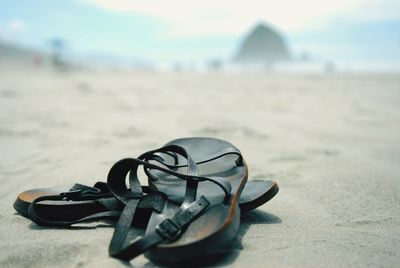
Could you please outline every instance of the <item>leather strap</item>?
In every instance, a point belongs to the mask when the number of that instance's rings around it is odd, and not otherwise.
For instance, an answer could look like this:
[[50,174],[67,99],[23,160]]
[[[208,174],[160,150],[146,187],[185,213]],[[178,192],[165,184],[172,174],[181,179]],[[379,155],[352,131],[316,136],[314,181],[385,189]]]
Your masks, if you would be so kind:
[[[219,178],[209,178],[199,176],[197,165],[183,147],[175,145],[170,145],[144,153],[136,159],[132,158],[121,160],[114,165],[109,172],[107,182],[112,193],[126,205],[117,224],[110,244],[109,251],[110,256],[126,260],[130,260],[151,248],[167,240],[172,241],[176,240],[182,232],[203,210],[209,206],[209,201],[203,196],[196,200],[197,188],[199,181],[212,181],[224,190],[227,199],[230,195],[231,187],[229,181]],[[155,231],[140,237],[137,233],[137,229],[131,228],[132,224],[135,220],[135,214],[138,207],[144,198],[151,199],[154,197],[148,196],[143,197],[139,202],[137,199],[137,193],[131,190],[138,188],[139,180],[137,174],[137,170],[140,165],[144,167],[144,169],[153,168],[175,176],[186,181],[186,188],[184,200],[176,214],[171,218],[166,219],[156,226]],[[148,162],[156,153],[178,154],[185,158],[187,162],[187,174],[182,174],[174,171],[166,167],[162,167]],[[125,181],[129,172],[129,176],[130,190],[126,185]],[[132,240],[129,234],[132,230],[136,232]],[[163,207],[166,202],[162,203]]]
[[74,220],[59,220],[49,219],[46,215],[41,215],[40,210],[37,209],[38,203],[45,201],[49,201],[53,200],[54,201],[65,200],[65,197],[58,195],[47,195],[49,196],[44,196],[36,198],[30,205],[28,209],[29,216],[31,220],[40,225],[50,226],[55,227],[65,227],[70,226],[74,224],[91,221],[99,219],[111,218],[115,218],[119,216],[121,212],[116,210],[114,210],[96,213],[86,217],[81,218]]
[[[197,175],[197,168],[196,164],[187,153],[184,148],[174,145],[173,145],[151,151],[141,155],[139,158],[129,158],[123,159],[114,164],[108,173],[107,183],[111,191],[117,199],[126,204],[131,199],[140,198],[143,194],[138,190],[140,183],[137,174],[137,170],[139,166],[143,166],[145,168],[152,168],[177,177],[183,180],[192,180],[192,182],[187,183],[187,187],[193,188],[197,188],[197,183],[203,181],[211,181],[221,188],[225,194],[225,202],[228,202],[230,197],[231,186],[228,180],[224,178],[206,177]],[[167,150],[180,154],[186,158],[188,162],[188,174],[183,174],[148,162],[146,159],[151,158],[152,154],[158,152],[162,152]],[[196,198],[192,195],[197,191],[187,191],[187,195],[185,195],[185,200],[193,200]],[[130,187],[126,187],[126,177],[129,172],[129,181]]]
[[[30,205],[28,209],[28,212],[31,219],[38,224],[42,225],[58,227],[63,226],[69,226],[73,224],[89,221],[102,218],[111,218],[118,217],[121,211],[117,210],[120,206],[120,202],[115,199],[106,184],[102,182],[98,182],[92,187],[80,184],[76,184],[70,188],[70,191],[61,193],[57,195],[49,195],[36,198]],[[47,201],[70,201],[83,201],[92,200],[104,206],[108,211],[97,213],[74,220],[60,220],[51,218],[51,215],[42,213],[38,208],[40,202]]]
[[[221,152],[219,152],[205,160],[199,161],[195,163],[198,165],[203,164],[223,157],[229,155],[236,155],[239,157],[235,160],[235,164],[240,167],[243,163],[243,158],[241,154],[237,149],[230,147]],[[174,158],[174,163],[173,165],[169,164],[166,163],[164,158],[163,158],[159,155],[154,155],[152,159],[149,159],[157,162],[171,169],[175,169],[185,167],[188,165],[178,165],[178,157],[175,155],[173,155],[170,153],[167,154],[171,156]]]
[[166,241],[175,241],[181,234],[184,229],[203,211],[209,206],[209,202],[203,195],[198,199],[185,208],[181,208],[172,218],[168,218],[164,220],[156,226],[155,231],[145,235],[144,237],[135,237],[131,244],[127,240],[129,228],[134,220],[134,217],[137,206],[137,200],[130,200],[124,210],[116,227],[109,249],[110,256],[128,261],[143,253],[153,247]]

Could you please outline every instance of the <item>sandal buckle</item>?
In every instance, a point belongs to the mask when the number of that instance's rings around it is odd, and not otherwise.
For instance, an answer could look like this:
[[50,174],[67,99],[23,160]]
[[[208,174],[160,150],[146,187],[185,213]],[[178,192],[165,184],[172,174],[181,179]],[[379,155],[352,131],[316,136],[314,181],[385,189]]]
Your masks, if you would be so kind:
[[162,236],[163,237],[171,241],[176,240],[176,239],[181,233],[181,228],[175,223],[171,220],[170,219],[166,219],[156,226],[156,232]]

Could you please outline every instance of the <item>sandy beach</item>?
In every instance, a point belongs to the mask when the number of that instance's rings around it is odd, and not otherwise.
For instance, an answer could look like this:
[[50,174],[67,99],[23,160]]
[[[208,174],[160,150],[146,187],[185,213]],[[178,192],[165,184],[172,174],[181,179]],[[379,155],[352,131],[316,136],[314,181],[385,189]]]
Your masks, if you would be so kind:
[[[214,266],[252,267],[400,267],[400,79],[399,75],[357,74],[196,73],[169,73],[120,71],[116,70],[55,72],[51,70],[9,69],[1,67],[0,75],[0,267],[124,267],[129,265],[108,257],[107,249],[113,230],[106,222],[66,230],[40,227],[15,213],[12,205],[18,193],[27,189],[60,185],[71,185],[77,182],[91,185],[100,179],[104,181],[112,164],[123,157],[134,157],[178,137],[208,136],[226,139],[240,148],[249,166],[251,179],[277,180],[281,190],[273,200],[254,211],[242,216],[240,232],[233,242],[225,249],[229,252]],[[151,267],[156,266],[142,256],[129,263],[134,267]]]

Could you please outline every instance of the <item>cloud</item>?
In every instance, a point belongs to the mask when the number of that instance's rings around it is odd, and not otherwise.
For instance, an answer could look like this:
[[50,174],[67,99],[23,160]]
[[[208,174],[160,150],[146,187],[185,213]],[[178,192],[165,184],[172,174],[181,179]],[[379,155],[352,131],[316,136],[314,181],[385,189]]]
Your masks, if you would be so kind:
[[379,20],[391,18],[400,18],[400,2],[396,0],[340,0],[332,1],[310,0],[295,1],[289,0],[247,0],[243,1],[223,0],[204,0],[200,1],[178,0],[159,1],[153,0],[81,0],[82,2],[100,7],[113,12],[128,13],[147,16],[159,20],[168,26],[168,34],[182,36],[219,34],[236,35],[241,33],[258,21],[266,21],[285,31],[299,31],[322,24],[331,18],[343,17],[352,20]]
[[9,30],[14,33],[20,33],[24,32],[27,28],[27,26],[26,24],[23,20],[19,19],[15,19],[17,18],[10,20],[7,25]]

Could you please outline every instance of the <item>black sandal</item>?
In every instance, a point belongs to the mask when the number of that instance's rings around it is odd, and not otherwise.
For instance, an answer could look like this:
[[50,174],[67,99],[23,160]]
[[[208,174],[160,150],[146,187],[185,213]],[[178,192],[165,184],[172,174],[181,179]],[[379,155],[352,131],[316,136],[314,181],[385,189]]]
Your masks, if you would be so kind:
[[[124,205],[113,196],[104,182],[98,182],[92,187],[87,186],[80,184],[75,184],[72,188],[62,187],[41,188],[25,191],[19,194],[13,206],[16,211],[21,215],[29,218],[28,208],[34,200],[40,197],[36,202],[35,208],[36,214],[40,215],[42,219],[48,219],[48,221],[65,221],[73,223],[77,220],[95,215],[100,216],[102,212],[112,211],[116,211],[108,216],[118,218],[124,206]],[[239,206],[242,214],[250,211],[259,207],[267,202],[275,196],[279,190],[278,186],[275,181],[253,180],[247,182],[240,197]],[[149,193],[152,191],[146,186],[142,186],[143,193]],[[38,224],[47,225],[45,221],[36,221]],[[45,198],[49,196],[52,200]],[[96,217],[91,217],[92,221]]]
[[[278,193],[279,189],[278,185],[275,181],[265,180],[249,180],[246,184],[240,196],[239,205],[242,214],[254,209],[264,204],[273,198]],[[219,153],[217,147],[212,156],[208,156],[201,149],[193,148],[193,141],[200,142],[206,144],[201,148],[207,148],[208,144],[219,143],[227,143],[224,141],[213,138],[201,138],[185,138],[174,140],[166,144],[165,146],[172,145],[178,145],[188,150],[201,171],[202,165],[206,165],[208,162],[217,160],[219,158],[228,157],[232,157],[237,149],[230,145],[226,145],[225,153]],[[160,191],[166,194],[168,199],[177,203],[181,202],[183,189],[179,189],[178,187],[170,187],[174,183],[179,185],[181,181],[177,178],[172,176],[165,177],[166,174],[160,174],[157,170],[145,169],[146,174],[148,177],[149,188]],[[186,172],[184,170],[187,166],[184,159],[180,156],[170,152],[155,155],[149,160],[167,167],[178,172]]]
[[[130,260],[143,253],[151,260],[165,264],[171,264],[185,261],[217,252],[224,245],[233,239],[238,230],[240,222],[239,198],[247,180],[248,170],[239,150],[229,143],[221,140],[205,138],[189,138],[176,140],[157,150],[151,151],[142,155],[137,159],[124,159],[116,163],[110,170],[107,182],[114,196],[126,205],[117,224],[109,249],[110,256],[126,260]],[[153,195],[139,200],[137,197],[141,195],[141,188],[137,175],[138,166],[142,166],[158,181],[154,182],[151,187],[158,186]],[[176,154],[186,159],[187,165],[174,170],[167,167],[158,160],[153,161],[158,154]],[[151,210],[146,230],[135,225],[139,208]],[[180,197],[170,201],[164,192],[168,187],[177,189],[174,194]],[[202,165],[197,165],[195,161],[209,159]],[[129,189],[125,181],[129,172]]]

